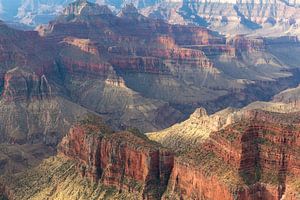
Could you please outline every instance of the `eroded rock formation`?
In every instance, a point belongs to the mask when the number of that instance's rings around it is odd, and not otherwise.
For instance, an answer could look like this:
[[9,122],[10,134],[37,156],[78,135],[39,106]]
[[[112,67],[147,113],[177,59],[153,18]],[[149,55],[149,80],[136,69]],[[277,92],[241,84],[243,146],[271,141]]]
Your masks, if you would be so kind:
[[93,124],[81,125],[74,126],[62,141],[59,147],[59,153],[60,153],[72,159],[76,160],[78,169],[81,175],[95,182],[100,181],[101,184],[118,188],[121,192],[122,190],[139,194],[142,199],[159,199],[162,195],[167,185],[171,171],[173,167],[174,154],[169,151],[160,147],[143,136],[139,136],[129,132],[112,133],[102,129]]
[[300,164],[297,158],[299,155],[299,140],[300,136],[299,127],[299,114],[280,114],[270,113],[263,111],[251,111],[248,115],[246,120],[229,126],[212,134],[208,140],[201,144],[198,150],[192,151],[176,159],[167,191],[165,195],[166,200],[175,198],[182,199],[199,199],[203,198],[208,199],[246,199],[285,199],[287,195],[291,199],[295,199],[299,198],[298,184]]
[[[45,191],[55,188],[57,183],[64,185],[71,179],[75,184],[81,179],[89,182],[87,188],[81,188],[77,186],[72,191],[79,189],[88,193],[92,198],[91,188],[102,188],[102,193],[111,190],[107,197],[113,197],[117,192],[123,196],[135,195],[137,199],[151,199],[155,200],[162,199],[200,199],[253,200],[271,200],[286,199],[297,200],[300,194],[299,187],[300,165],[299,159],[300,120],[299,113],[276,113],[259,110],[249,110],[245,115],[243,120],[236,122],[210,134],[208,138],[185,151],[181,151],[176,155],[169,150],[161,147],[158,143],[152,142],[144,136],[134,131],[130,132],[113,132],[98,120],[84,120],[73,126],[60,144],[58,150],[59,154],[54,159],[60,161],[56,169],[62,168],[65,164],[69,166],[58,174],[65,174],[63,179],[57,178],[57,182],[44,182],[47,178],[47,174],[43,173],[39,174],[41,185],[37,184],[28,192],[19,181],[27,181],[33,171],[29,170],[17,176],[7,177],[15,181],[5,181],[10,183],[3,188],[3,192],[12,199],[19,199],[23,196],[41,197]],[[62,189],[48,195],[51,200],[57,196],[63,196]],[[81,175],[79,180],[73,178],[69,171]],[[39,166],[46,170],[53,168],[53,164]],[[207,116],[202,109],[193,115]],[[74,191],[69,193],[74,196]]]

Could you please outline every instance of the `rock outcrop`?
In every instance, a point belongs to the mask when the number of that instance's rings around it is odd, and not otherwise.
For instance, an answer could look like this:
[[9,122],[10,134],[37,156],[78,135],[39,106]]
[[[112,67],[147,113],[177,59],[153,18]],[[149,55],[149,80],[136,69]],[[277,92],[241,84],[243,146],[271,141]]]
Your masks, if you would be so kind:
[[59,153],[60,153],[72,159],[76,160],[78,169],[81,175],[95,182],[100,181],[101,184],[108,186],[113,186],[117,188],[121,191],[126,191],[139,194],[144,199],[159,199],[162,195],[167,185],[170,174],[173,167],[174,154],[160,147],[143,136],[139,136],[129,132],[112,133],[107,130],[103,130],[96,125],[90,124],[81,124],[73,127],[67,135],[62,141],[59,147]]
[[[107,14],[95,15],[91,18],[70,8],[69,16],[63,15],[53,21],[45,28],[42,34],[49,41],[60,44],[62,65],[72,72],[87,73],[91,71],[105,77],[115,72],[126,82],[126,86],[145,97],[165,101],[185,114],[191,114],[192,110],[200,106],[205,106],[209,113],[222,109],[222,104],[227,104],[232,101],[232,106],[237,105],[242,106],[260,98],[267,99],[287,87],[287,82],[293,86],[299,82],[292,76],[298,72],[293,71],[283,63],[291,63],[291,61],[286,61],[284,55],[278,61],[279,51],[283,48],[276,42],[259,37],[249,37],[242,35],[226,38],[203,27],[176,25],[171,25],[164,22],[140,16],[130,4],[122,10],[132,16]],[[82,41],[88,41],[98,50],[99,55],[79,53],[80,48],[86,52],[87,44],[83,48]],[[66,46],[66,38],[74,38],[81,43],[76,51],[72,46]],[[91,6],[99,9],[97,5],[80,1],[76,3],[78,9]],[[275,81],[279,88],[267,86],[270,81]],[[293,46],[295,55],[298,51],[299,43],[295,42]],[[267,91],[262,94],[261,90]],[[289,51],[283,54],[288,55]],[[272,71],[269,66],[273,66]]]
[[297,158],[299,154],[300,123],[299,108],[297,104],[299,97],[297,88],[289,89],[275,96],[273,102],[255,102],[242,109],[226,109],[209,116],[203,108],[197,109],[188,120],[157,133],[151,133],[147,135],[150,139],[157,141],[166,147],[170,147],[179,153],[179,157],[175,157],[174,166],[167,189],[162,199],[221,199],[268,199],[272,200],[279,199],[296,199],[300,198],[299,183],[299,174],[300,164]]
[[[197,148],[198,145],[209,138],[210,134],[226,127],[230,125],[244,121],[253,116],[253,110],[261,110],[269,112],[279,113],[288,115],[289,113],[300,112],[299,101],[300,97],[299,92],[299,86],[296,88],[288,89],[274,96],[273,101],[267,102],[254,102],[240,109],[230,108],[225,109],[210,115],[206,111],[204,108],[197,108],[192,115],[186,120],[161,131],[148,133],[147,135],[150,139],[158,142],[176,151],[184,152],[193,148]],[[272,123],[281,123],[280,118],[276,121]],[[271,118],[267,119],[261,119],[264,120],[271,120]]]
[[49,84],[46,76],[45,75],[39,76],[35,73],[31,74],[18,68],[14,68],[13,70],[7,71],[4,77],[4,86],[2,96],[5,101],[17,101],[37,99],[43,100],[42,99],[50,98],[52,94],[51,86]]
[[[154,0],[149,1],[136,0],[132,1],[126,0],[117,1],[109,0],[104,1],[90,0],[93,3],[97,3],[101,5],[93,6],[86,1],[81,0],[75,3],[70,0],[64,0],[62,1],[54,0],[50,2],[40,2],[34,0],[30,2],[16,2],[10,3],[2,2],[2,6],[7,12],[1,12],[0,17],[8,21],[12,21],[27,25],[34,26],[47,23],[61,13],[63,9],[68,3],[72,3],[72,8],[63,10],[66,15],[73,12],[77,15],[81,13],[97,15],[98,14],[109,14],[113,13],[107,7],[113,8],[114,12],[117,13],[127,7],[128,13],[144,18],[135,11],[137,10],[144,15],[154,19],[165,20],[173,24],[194,24],[200,26],[206,26],[223,33],[232,35],[239,34],[251,34],[267,36],[296,35],[300,35],[299,26],[299,2],[295,1],[277,1],[273,0],[269,1],[234,1],[230,0],[222,1],[207,1],[199,0],[195,1],[179,0],[164,0],[160,1]],[[128,5],[133,5],[137,8],[130,9]],[[86,7],[80,6],[84,4],[87,5]]]
[[248,113],[247,120],[226,127],[226,128],[211,134],[210,138],[200,145],[199,149],[188,153],[176,159],[167,191],[164,198],[167,199],[203,199],[201,198],[210,199],[242,199],[285,199],[285,192],[288,191],[286,196],[290,196],[291,200],[299,198],[299,191],[296,185],[298,184],[300,164],[297,158],[299,155],[299,140],[300,136],[299,127],[299,113],[289,114],[282,114],[270,113],[263,111],[252,111]]
[[[217,131],[212,132],[206,140],[198,142],[198,146],[191,146],[188,151],[178,151],[177,155],[153,142],[134,130],[130,132],[113,132],[98,119],[88,118],[73,126],[60,144],[58,150],[58,156],[43,163],[36,168],[19,174],[0,179],[8,184],[1,186],[1,192],[10,198],[18,200],[25,196],[29,199],[36,199],[41,197],[49,191],[48,196],[51,200],[58,196],[64,199],[75,195],[74,191],[86,192],[87,197],[102,198],[105,193],[107,199],[119,194],[117,198],[165,200],[182,199],[219,199],[232,200],[236,199],[243,200],[264,199],[272,200],[283,199],[298,200],[300,193],[299,187],[300,165],[299,159],[300,140],[300,120],[299,113],[276,113],[259,110],[249,110],[245,114],[243,119]],[[194,113],[195,118],[207,117],[205,110],[201,109]],[[48,176],[50,169],[56,171],[57,175]],[[70,191],[68,197],[64,195],[67,187]],[[34,176],[32,174],[36,169],[39,173]],[[78,186],[84,181],[85,187]],[[32,185],[33,180],[39,184]],[[26,185],[31,185],[30,190]]]
[[90,53],[96,55],[100,54],[99,53],[97,47],[88,39],[83,39],[68,37],[70,38],[65,38],[63,42],[64,43],[71,45],[72,45],[79,48],[81,50],[85,52]]
[[[142,16],[130,5],[118,16],[101,6],[81,0],[70,5],[60,17],[49,24],[39,36],[38,32],[13,30],[0,22],[0,137],[0,142],[10,145],[42,144],[54,147],[59,144],[60,155],[53,159],[59,163],[47,164],[37,167],[41,173],[26,180],[33,171],[28,171],[12,177],[18,184],[5,187],[6,193],[21,198],[28,195],[39,199],[43,195],[67,198],[56,188],[61,188],[58,183],[62,184],[62,191],[76,196],[76,191],[93,196],[94,189],[90,189],[88,183],[105,192],[94,195],[108,195],[107,187],[122,191],[120,195],[136,194],[137,198],[159,199],[202,198],[215,199],[221,196],[226,199],[243,198],[247,200],[252,198],[297,197],[298,180],[291,180],[298,177],[298,135],[299,113],[290,114],[299,110],[295,92],[289,97],[282,93],[271,102],[256,102],[242,109],[226,109],[211,115],[215,111],[228,106],[241,107],[255,100],[268,100],[275,94],[288,87],[299,84],[299,41],[294,37],[270,39],[240,35],[229,39],[203,27],[174,25]],[[115,129],[131,129],[137,127],[143,132],[156,131],[167,127],[179,121],[200,106],[206,107],[196,111],[188,120],[159,133],[148,136],[175,151],[179,156],[175,158],[172,153],[147,139],[126,131],[114,133],[94,125],[78,124],[64,137],[71,125],[86,113],[100,116]],[[58,169],[59,178],[53,174],[54,187],[47,185],[53,181],[43,172],[49,169]],[[20,182],[34,180],[29,189],[22,190]],[[42,190],[32,184],[39,181],[42,176]],[[66,183],[74,180],[79,190]],[[82,176],[76,178],[67,169]],[[269,177],[270,172],[276,181]],[[287,40],[289,46],[283,46]],[[81,180],[87,185],[80,185]]]
[[195,24],[201,26],[206,26],[212,29],[228,35],[245,34],[267,36],[298,35],[299,37],[299,2],[291,1],[238,1],[238,2],[229,0],[223,1],[191,1],[183,0],[170,3],[162,2],[152,6],[150,6],[141,10],[144,15],[157,19],[163,19],[175,24]]

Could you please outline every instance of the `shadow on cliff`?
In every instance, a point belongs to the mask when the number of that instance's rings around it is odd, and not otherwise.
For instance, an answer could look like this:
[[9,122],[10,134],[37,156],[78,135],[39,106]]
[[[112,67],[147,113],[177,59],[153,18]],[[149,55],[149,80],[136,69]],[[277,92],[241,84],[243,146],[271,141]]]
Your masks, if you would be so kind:
[[[286,186],[285,185],[287,168],[285,146],[287,145],[287,141],[285,137],[281,138],[280,149],[279,153],[280,157],[280,161],[278,166],[276,166],[272,169],[268,169],[261,157],[261,153],[260,150],[262,145],[266,142],[264,138],[260,135],[259,130],[254,126],[250,126],[250,128],[245,131],[241,139],[242,144],[242,148],[241,159],[239,169],[239,173],[243,180],[246,185],[250,188],[249,193],[251,194],[242,194],[249,196],[253,199],[257,200],[272,199],[276,199],[280,200],[284,194]],[[268,175],[270,170],[275,171],[273,179],[277,179],[277,186],[273,189],[267,188],[265,183],[262,182],[264,178],[262,177]]]

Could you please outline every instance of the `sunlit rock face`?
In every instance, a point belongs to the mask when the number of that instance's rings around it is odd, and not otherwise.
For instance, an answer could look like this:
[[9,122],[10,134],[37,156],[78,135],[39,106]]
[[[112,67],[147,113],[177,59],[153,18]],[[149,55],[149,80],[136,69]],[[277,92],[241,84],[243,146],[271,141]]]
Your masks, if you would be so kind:
[[59,152],[68,157],[77,161],[77,167],[82,176],[86,177],[95,182],[100,181],[101,184],[117,187],[121,191],[123,190],[134,193],[139,193],[143,199],[159,199],[166,188],[173,165],[174,154],[165,149],[160,148],[158,144],[152,143],[143,136],[139,136],[129,132],[111,133],[100,129],[96,125],[90,124],[83,124],[72,127],[67,135],[62,141],[59,147]]
[[[52,20],[62,13],[67,5],[75,1],[73,0],[12,0],[8,1],[4,0],[0,0],[0,18],[6,21],[11,22],[27,25],[34,28],[36,26],[41,24],[45,24]],[[101,5],[107,5],[113,9],[117,12],[123,7],[128,4],[132,3],[136,8],[142,8],[154,5],[159,2],[154,0],[140,1],[142,0],[130,1],[124,0],[120,1],[100,0],[89,0],[89,2],[94,3]],[[19,25],[18,28],[26,27]],[[85,0],[81,0],[81,2],[86,2]]]
[[178,152],[180,156],[175,159],[174,166],[167,189],[162,199],[216,199],[220,198],[225,199],[295,199],[299,198],[300,192],[298,188],[299,184],[299,163],[296,159],[299,155],[299,113],[300,109],[297,103],[300,98],[297,88],[286,90],[275,96],[272,102],[255,102],[239,110],[229,108],[208,116],[203,108],[197,109],[186,121],[159,132],[147,134],[149,138],[159,142],[165,147],[169,147]]
[[[249,94],[259,91],[244,91],[243,95],[241,90],[252,90],[251,84],[258,79],[263,80],[261,87],[265,87],[264,81],[275,79],[283,81],[289,76],[289,72],[281,70],[284,66],[271,55],[268,48],[272,42],[260,37],[250,38],[240,35],[230,38],[225,38],[202,27],[174,25],[170,25],[160,21],[152,20],[141,15],[132,5],[128,5],[116,16],[107,11],[107,7],[84,2],[71,4],[81,9],[85,7],[96,12],[103,13],[90,18],[83,14],[77,14],[63,15],[45,27],[38,30],[40,34],[52,40],[60,41],[67,37],[85,38],[85,35],[89,35],[89,40],[97,46],[100,57],[98,60],[99,68],[108,69],[110,64],[122,77],[128,87],[140,93],[145,97],[164,100],[179,108],[190,113],[197,107],[213,102],[224,97],[240,98],[240,101],[249,101]],[[75,62],[76,58],[69,58],[63,54],[63,59],[71,65],[71,59]],[[250,66],[259,66],[265,76],[259,76],[259,70]],[[194,85],[187,90],[181,90],[180,86]],[[274,73],[269,73],[269,66],[274,66]],[[277,43],[273,43],[271,49],[277,49]],[[152,75],[157,73],[163,76],[157,77]],[[222,74],[224,73],[231,78],[225,78]],[[213,106],[208,105],[210,113]],[[295,41],[293,45],[297,46],[299,42]],[[98,29],[91,29],[91,24]],[[247,70],[247,77],[242,71]],[[231,92],[239,93],[233,96]],[[232,101],[232,105],[239,103]],[[233,88],[229,93],[228,88]],[[182,91],[185,95],[183,99]],[[256,59],[247,59],[251,57]]]
[[[137,8],[143,15],[156,19],[162,19],[174,24],[192,24],[209,27],[212,29],[228,35],[245,34],[268,36],[300,35],[299,26],[299,9],[300,1],[256,1],[252,0],[238,1],[227,0],[221,1],[205,1],[199,0],[195,1],[177,0],[165,0],[161,1],[151,0],[136,0],[132,1],[124,0],[117,1],[107,0],[90,0],[89,2],[108,6],[114,13],[118,13],[125,7],[130,4]],[[73,2],[70,0],[53,0],[49,1],[39,0],[30,1],[26,0],[14,0],[9,2],[2,0],[0,3],[0,17],[4,20],[12,22],[12,25],[21,28],[26,28],[25,26],[16,24],[24,24],[33,27],[41,24],[45,24],[52,20],[57,16],[64,12],[64,7]],[[83,11],[91,14],[91,10],[87,11]],[[82,0],[81,2],[88,3]]]
[[[165,199],[185,199],[194,198],[199,199],[203,198],[212,199],[216,199],[220,198],[227,199],[278,199],[287,197],[291,199],[295,199],[299,198],[299,190],[296,188],[299,183],[297,180],[299,176],[299,163],[296,158],[298,153],[294,154],[294,148],[298,149],[299,131],[298,125],[293,126],[289,125],[279,125],[278,121],[282,122],[282,118],[287,118],[287,115],[277,116],[271,113],[265,113],[261,112],[254,114],[253,121],[237,123],[224,129],[212,134],[208,140],[200,145],[200,149],[191,152],[176,159],[165,197]],[[291,120],[297,120],[297,115],[290,115]],[[194,183],[188,186],[187,183]],[[271,120],[275,117],[275,121]]]
[[[54,192],[48,195],[49,199],[54,199],[59,196],[63,199],[73,197],[77,200],[76,190],[85,193],[85,197],[101,198],[102,194],[109,198],[125,198],[157,200],[186,199],[207,199],[212,200],[221,198],[230,200],[239,199],[245,200],[260,199],[274,200],[287,198],[293,200],[299,199],[300,192],[299,187],[300,165],[299,161],[300,129],[300,122],[299,111],[283,113],[266,111],[264,106],[259,109],[251,109],[246,107],[240,114],[241,117],[235,120],[227,121],[225,127],[217,128],[205,137],[195,143],[197,145],[185,144],[185,148],[181,147],[171,147],[174,151],[167,149],[168,143],[162,143],[164,147],[135,131],[115,132],[102,123],[100,118],[87,118],[73,125],[61,142],[58,146],[58,155],[43,162],[36,167],[18,175],[5,177],[0,180],[5,181],[6,185],[1,185],[1,192],[12,199],[21,199],[25,196],[34,199],[39,198],[55,188]],[[203,108],[199,108],[191,117],[196,122],[210,117]],[[33,184],[29,191],[22,183],[31,184],[31,180],[38,184]],[[229,109],[222,114],[225,115],[236,111]],[[57,176],[52,176],[53,169]],[[219,112],[220,123],[222,117]],[[65,191],[70,191],[66,196]]]
[[[52,21],[47,25],[39,27],[38,31],[18,31],[7,26],[2,21],[0,36],[1,47],[0,90],[3,104],[21,102],[25,104],[35,101],[44,102],[60,97],[70,105],[67,121],[71,123],[77,115],[76,109],[96,112],[95,114],[103,116],[106,121],[116,129],[125,129],[129,127],[136,127],[145,132],[150,132],[165,128],[181,120],[192,113],[197,107],[204,106],[208,114],[229,106],[240,107],[255,100],[267,100],[274,94],[288,87],[298,84],[297,73],[297,54],[299,50],[299,41],[293,36],[268,39],[261,37],[248,37],[241,35],[227,38],[203,27],[178,25],[173,25],[142,16],[132,4],[125,6],[117,16],[106,6],[100,5],[85,1],[77,1],[70,4],[57,19]],[[50,132],[59,132],[60,139],[67,126],[62,130],[56,129]],[[283,41],[289,44],[290,51],[283,45]],[[10,126],[4,126],[4,132],[11,130]],[[287,55],[292,56],[294,60],[287,60]],[[44,129],[33,132],[44,133]]]
[[[134,195],[139,199],[218,199],[222,197],[226,199],[279,199],[285,196],[297,199],[299,182],[292,177],[299,177],[298,148],[299,103],[297,88],[281,92],[285,89],[299,84],[299,61],[300,44],[296,36],[273,38],[245,35],[225,36],[201,26],[173,24],[143,16],[132,4],[126,6],[117,14],[108,7],[81,0],[74,2],[64,9],[58,18],[34,31],[17,31],[0,22],[0,140],[7,145],[0,149],[1,155],[19,145],[20,151],[11,159],[1,156],[4,172],[11,166],[16,166],[15,173],[20,171],[33,154],[38,154],[34,160],[35,168],[0,181],[6,184],[0,186],[0,191],[16,199],[31,197],[39,199],[46,194],[51,198],[68,199],[67,194],[76,199],[88,194],[85,198],[104,195],[125,198]],[[118,132],[110,131],[87,124],[73,124],[87,114],[100,117]],[[30,149],[27,145],[54,148],[58,147],[59,155],[38,164],[46,152]],[[158,144],[137,133],[136,128],[144,132],[153,132],[147,135]],[[272,100],[271,102],[252,102],[258,100]],[[19,166],[14,162],[23,159]]]
[[212,29],[228,35],[245,34],[250,34],[267,36],[294,35],[299,35],[299,1],[230,1],[232,0],[224,1],[183,1],[168,3],[164,2],[142,9],[142,13],[147,16],[159,19],[163,19],[176,24],[196,24],[202,26],[206,26]]

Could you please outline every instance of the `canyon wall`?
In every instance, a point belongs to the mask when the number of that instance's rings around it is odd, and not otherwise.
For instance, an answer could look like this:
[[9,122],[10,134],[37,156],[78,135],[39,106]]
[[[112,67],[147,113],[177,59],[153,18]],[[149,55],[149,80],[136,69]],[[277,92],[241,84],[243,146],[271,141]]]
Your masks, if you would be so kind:
[[99,182],[104,185],[117,187],[121,192],[122,190],[139,194],[144,199],[159,199],[166,188],[171,171],[173,167],[173,162],[174,156],[171,152],[159,147],[159,145],[152,142],[147,139],[129,132],[111,133],[105,133],[96,126],[92,125],[78,125],[73,127],[63,140],[59,146],[59,153],[76,160],[78,169],[81,175],[95,182]]
[[294,185],[298,184],[296,180],[299,175],[300,164],[297,158],[299,155],[299,141],[300,137],[299,126],[299,114],[293,114],[289,115],[269,113],[264,111],[250,111],[245,121],[232,124],[221,130],[211,134],[210,138],[202,143],[198,150],[190,151],[187,154],[176,159],[165,197],[167,199],[177,198],[190,199],[221,199],[239,199],[243,200],[258,199],[299,199],[299,192]]

